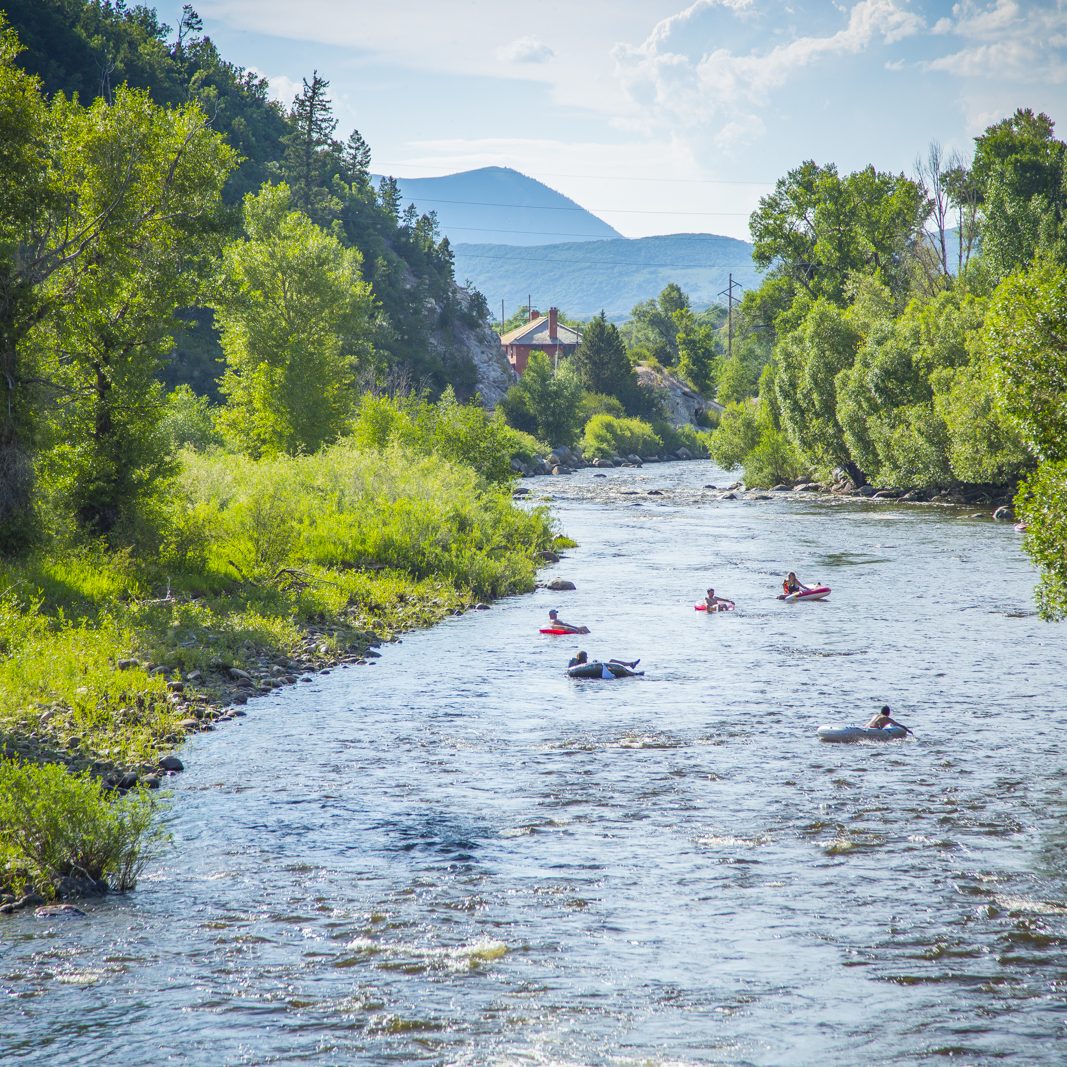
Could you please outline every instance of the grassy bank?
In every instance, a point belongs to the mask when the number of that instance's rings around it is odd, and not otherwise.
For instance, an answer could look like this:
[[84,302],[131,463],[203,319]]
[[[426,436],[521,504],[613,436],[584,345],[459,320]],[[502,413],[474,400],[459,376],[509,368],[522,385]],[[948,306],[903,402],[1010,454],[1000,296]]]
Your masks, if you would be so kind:
[[[43,863],[28,854],[26,841],[61,836],[58,826],[41,828],[24,802],[34,763],[56,764],[93,777],[49,779],[53,809],[78,814],[86,834],[99,839],[113,802],[98,784],[157,784],[160,757],[173,750],[185,733],[210,723],[218,704],[278,683],[289,672],[364,654],[372,645],[485,600],[533,588],[539,557],[554,541],[546,513],[515,508],[508,483],[492,483],[464,464],[387,443],[381,450],[362,450],[345,441],[314,456],[257,461],[228,454],[185,454],[163,516],[157,516],[137,551],[112,552],[96,545],[58,545],[0,567],[0,740],[7,757],[32,763],[5,765],[0,797],[0,881],[12,891],[31,885],[46,897],[63,888],[63,879],[82,868],[72,842],[42,853],[66,858]],[[127,858],[94,865],[92,876],[124,889],[136,864]],[[117,835],[144,836],[132,799]]]

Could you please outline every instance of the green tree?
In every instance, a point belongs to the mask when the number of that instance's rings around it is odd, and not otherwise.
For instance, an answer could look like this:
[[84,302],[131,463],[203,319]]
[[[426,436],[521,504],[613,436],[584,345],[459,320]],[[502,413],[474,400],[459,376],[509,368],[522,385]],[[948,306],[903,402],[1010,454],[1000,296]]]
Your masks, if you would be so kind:
[[691,304],[688,296],[676,283],[669,283],[656,298],[637,304],[630,313],[630,318],[621,331],[628,350],[646,354],[644,358],[653,358],[666,367],[673,367],[678,359],[678,328],[675,317],[678,313],[691,312]]
[[923,239],[923,225],[931,207],[919,185],[904,176],[879,173],[872,166],[841,179],[834,165],[820,166],[809,160],[779,180],[773,193],[763,198],[750,220],[754,263],[775,278],[784,278],[812,297],[821,297],[843,305],[851,275],[874,274],[895,293],[906,291],[910,282],[909,266]]
[[1067,407],[1063,401],[1067,393],[1067,269],[1042,256],[1029,271],[1004,280],[994,294],[987,317],[985,342],[991,359],[995,392],[1002,411],[1038,462],[1036,470],[1023,482],[1016,498],[1016,511],[1029,526],[1023,545],[1041,570],[1037,604],[1043,616],[1050,619],[1067,618]]
[[291,189],[294,206],[321,224],[326,224],[336,216],[340,206],[329,190],[329,180],[338,168],[341,149],[332,138],[337,124],[327,92],[330,82],[314,71],[311,81],[303,78],[303,89],[294,101],[289,115],[291,130],[282,138],[285,148],[282,172]]
[[934,412],[946,429],[949,465],[954,476],[962,482],[1013,485],[1034,465],[1020,435],[1009,423],[997,401],[989,368],[982,363],[951,370],[936,371],[932,376]]
[[246,198],[244,209],[245,235],[225,250],[222,286],[214,305],[227,364],[221,387],[229,402],[219,418],[222,430],[238,449],[257,455],[316,451],[340,435],[353,411],[356,398],[354,380],[359,363],[371,357],[374,320],[371,289],[361,276],[361,257],[292,208],[288,186],[266,186],[257,195]]
[[501,402],[500,407],[508,421],[513,427],[532,434],[549,446],[574,444],[580,426],[580,409],[583,393],[581,384],[566,362],[559,372],[554,372],[550,361],[544,353],[535,350],[531,355],[523,376],[509,391]]
[[735,356],[731,359],[723,361],[717,375],[716,399],[723,404],[741,401],[756,395],[756,377],[749,366],[739,357]]
[[710,436],[709,449],[712,459],[725,470],[731,470],[742,464],[748,454],[756,448],[762,434],[756,403],[736,401],[728,403],[720,418],[719,425]]
[[110,105],[100,98],[88,109],[59,96],[51,107],[59,131],[57,168],[63,176],[66,209],[64,223],[76,232],[88,232],[105,216],[109,222],[94,237],[92,253],[51,274],[40,290],[49,312],[28,339],[43,352],[49,377],[66,397],[48,466],[66,488],[79,525],[94,533],[111,534],[121,518],[147,499],[170,468],[169,448],[158,427],[163,413],[159,371],[178,327],[175,310],[196,300],[221,245],[223,226],[221,193],[236,154],[210,128],[196,103],[169,110],[154,105],[147,92],[118,88]]
[[0,159],[0,552],[21,548],[32,529],[33,461],[32,432],[35,420],[34,368],[21,344],[28,330],[46,312],[37,287],[56,267],[49,256],[50,241],[40,235],[48,232],[50,219],[63,213],[58,177],[49,164],[52,118],[41,93],[38,80],[26,74],[15,62],[21,47],[0,13]]
[[972,173],[982,199],[980,230],[982,257],[1000,278],[1028,265],[1040,250],[1053,252],[1064,262],[1063,231],[1067,195],[1064,189],[1066,146],[1054,137],[1054,123],[1046,114],[1036,114],[1029,109],[1019,109],[1010,117],[990,126],[977,138]]
[[712,394],[717,377],[721,355],[721,347],[717,332],[710,321],[696,317],[687,307],[674,311],[673,320],[676,330],[676,345],[678,356],[678,373],[689,381],[695,389],[704,394]]
[[789,439],[812,465],[826,473],[836,466],[844,469],[856,484],[865,484],[866,475],[853,459],[837,414],[836,378],[853,365],[860,336],[840,308],[820,298],[812,303],[799,327],[779,339],[774,355],[773,393],[782,428]]
[[575,373],[584,388],[591,392],[607,394],[618,398],[629,413],[644,414],[642,407],[645,398],[630,365],[618,328],[607,320],[604,311],[593,318],[583,332],[580,344],[571,359]]
[[[166,468],[166,449],[158,434],[158,396],[152,383],[175,327],[173,310],[194,294],[219,226],[220,191],[235,155],[209,127],[196,104],[162,110],[144,92],[118,87],[111,103],[100,97],[89,109],[59,94],[46,104],[35,81],[13,66],[18,44],[9,30],[0,29],[0,121],[5,149],[0,155],[0,171],[14,163],[17,174],[0,173],[0,321],[0,378],[7,393],[0,417],[0,545],[15,548],[30,528],[32,478],[30,425],[59,442],[46,466],[69,491],[80,522],[93,531],[110,533],[123,508],[143,497]],[[63,402],[60,415],[42,399],[41,383]]]

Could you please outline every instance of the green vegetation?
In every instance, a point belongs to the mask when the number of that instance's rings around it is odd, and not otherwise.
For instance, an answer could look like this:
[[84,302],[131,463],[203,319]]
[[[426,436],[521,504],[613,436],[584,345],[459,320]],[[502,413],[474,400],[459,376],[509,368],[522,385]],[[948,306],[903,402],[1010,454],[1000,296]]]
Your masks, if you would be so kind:
[[657,455],[662,449],[663,441],[650,424],[642,420],[634,418],[618,418],[605,414],[599,414],[590,419],[586,426],[581,444],[583,452],[587,457],[608,458],[618,455],[627,456],[634,454],[641,456]]
[[[805,162],[780,180],[751,218],[755,260],[767,273],[761,288],[746,293],[735,325],[735,359],[717,367],[719,398],[730,403],[710,442],[711,455],[728,467],[742,466],[751,486],[811,477],[918,490],[953,489],[986,500],[1020,487],[1016,508],[1029,525],[1026,546],[1043,570],[1038,605],[1047,617],[1067,616],[1067,491],[1061,478],[1067,427],[1062,349],[1067,301],[1067,146],[1055,138],[1052,119],[1022,109],[976,137],[973,161],[947,158],[933,145],[915,179],[865,169],[842,177],[834,167]],[[758,400],[745,399],[759,370]]]
[[[221,452],[185,453],[169,500],[154,524],[143,522],[140,541],[121,553],[93,543],[79,549],[63,542],[0,566],[0,647],[0,736],[8,755],[55,761],[72,769],[112,778],[125,769],[145,774],[197,722],[167,680],[201,672],[200,689],[210,699],[225,697],[229,667],[253,670],[261,656],[308,662],[307,628],[313,625],[321,636],[323,659],[431,622],[480,600],[532,588],[540,552],[554,544],[546,514],[513,507],[508,479],[489,481],[468,464],[443,458],[428,437],[417,450],[400,440],[415,433],[414,420],[395,402],[379,400],[406,429],[378,449],[358,445],[349,437],[317,455],[256,460]],[[135,876],[143,821],[121,805],[105,818],[108,801],[84,782],[63,795],[72,819],[56,832],[54,852],[78,830],[100,857],[99,875],[121,889]],[[483,423],[484,440],[469,428],[464,442],[478,462],[514,432],[491,419]],[[42,871],[65,871],[64,863],[24,856],[7,870],[48,892]],[[0,849],[13,849],[3,834],[23,834],[20,821],[4,822],[8,809],[0,805]],[[437,417],[437,425],[453,425],[474,410],[457,404]],[[418,404],[425,425],[434,405]],[[490,468],[506,468],[508,450]]]
[[131,888],[161,842],[161,836],[152,829],[150,804],[144,791],[134,791],[119,799],[108,796],[99,781],[86,772],[71,775],[58,765],[39,766],[8,761],[0,762],[0,883],[17,895],[33,890],[48,899],[69,890],[69,882],[88,889],[102,884],[121,893]]
[[[362,275],[373,291],[376,312],[372,329],[377,374],[405,378],[438,393],[451,383],[466,397],[473,391],[473,371],[454,327],[458,321],[489,317],[483,298],[467,301],[455,286],[452,249],[438,233],[435,216],[401,212],[395,181],[373,189],[370,179],[370,149],[357,130],[337,138],[327,79],[314,71],[288,110],[269,99],[266,80],[222,59],[195,11],[187,4],[175,31],[161,22],[150,7],[88,0],[6,0],[2,8],[24,47],[16,57],[6,44],[0,113],[11,105],[0,129],[6,146],[0,169],[9,168],[0,216],[21,212],[27,203],[36,210],[55,209],[41,195],[35,163],[61,139],[44,136],[27,143],[20,132],[37,128],[41,108],[77,93],[83,106],[99,99],[101,109],[118,103],[124,85],[151,99],[161,112],[211,116],[210,128],[232,152],[222,197],[225,204],[237,205],[268,182],[285,183],[292,189],[293,205],[362,259]],[[210,316],[195,293],[182,296],[184,328],[166,330],[176,341],[166,366],[155,371],[170,387],[187,383],[199,394],[217,398],[222,351]],[[239,213],[231,210],[220,220],[232,240],[238,237]],[[16,90],[11,80],[24,72],[40,77],[39,89],[24,77]],[[79,145],[63,136],[75,155]],[[48,173],[53,179],[62,173],[55,166]],[[35,270],[46,261],[33,256]]]
[[[15,33],[0,21],[0,523],[0,894],[60,895],[100,884],[129,889],[155,846],[148,798],[131,783],[159,784],[159,759],[233,694],[234,670],[262,673],[264,662],[300,668],[364,653],[370,645],[492,597],[530,589],[541,554],[554,544],[547,515],[511,503],[512,457],[536,451],[537,442],[475,404],[459,403],[426,339],[443,321],[418,318],[430,303],[445,316],[460,314],[447,243],[436,241],[432,219],[396,215],[395,189],[369,190],[368,150],[357,134],[337,145],[323,79],[314,75],[287,118],[266,103],[261,84],[217,63],[213,83],[199,64],[213,55],[190,8],[170,46],[147,9],[50,0],[32,10],[15,5],[28,24],[49,26],[61,46],[50,52],[46,33],[29,58],[47,65],[53,94],[24,69]],[[193,317],[218,326],[226,362],[216,405],[187,381],[164,393],[163,365]],[[243,128],[240,115],[273,124],[277,184],[256,184],[223,133]],[[63,94],[78,64],[120,44],[113,68],[146,81],[144,89],[116,83],[87,104]],[[426,392],[392,398],[362,392],[384,382],[395,390],[417,375]],[[244,213],[232,205],[240,165]],[[69,19],[65,33],[49,16],[61,10]],[[390,300],[410,310],[391,316]],[[155,98],[175,89],[168,107]]]
[[220,388],[228,402],[219,419],[220,429],[234,448],[255,455],[312,452],[338,438],[352,414],[358,365],[371,354],[372,291],[361,275],[362,256],[319,228],[304,213],[290,209],[290,188],[283,186],[265,186],[257,195],[249,194],[244,203],[245,236],[225,248],[222,270],[223,286],[213,305],[227,367]]
[[500,405],[501,410],[511,425],[534,436],[550,447],[573,444],[583,423],[582,414],[583,388],[568,360],[557,374],[545,353],[535,351],[531,355],[523,376],[509,391]]

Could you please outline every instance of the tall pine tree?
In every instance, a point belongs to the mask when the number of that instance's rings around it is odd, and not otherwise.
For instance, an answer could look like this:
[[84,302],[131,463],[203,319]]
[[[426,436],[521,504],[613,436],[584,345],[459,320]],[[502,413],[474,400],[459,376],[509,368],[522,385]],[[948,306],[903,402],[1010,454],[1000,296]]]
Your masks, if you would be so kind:
[[328,190],[331,174],[339,169],[341,148],[332,138],[338,122],[332,115],[332,104],[327,94],[330,82],[314,71],[311,81],[303,79],[303,90],[295,99],[289,115],[292,129],[284,138],[283,172],[292,194],[293,205],[321,225],[333,220],[340,207]]

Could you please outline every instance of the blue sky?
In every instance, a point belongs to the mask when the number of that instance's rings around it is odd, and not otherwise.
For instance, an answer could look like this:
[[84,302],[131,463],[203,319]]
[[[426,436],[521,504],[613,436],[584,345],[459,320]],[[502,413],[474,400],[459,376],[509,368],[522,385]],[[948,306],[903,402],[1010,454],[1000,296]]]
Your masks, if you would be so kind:
[[[807,158],[851,171],[866,165],[908,174],[933,140],[970,158],[973,136],[1021,106],[1045,111],[1067,131],[1067,11],[1062,0],[840,0],[693,0],[543,1],[537,4],[498,0],[193,0],[223,56],[270,78],[273,93],[287,102],[314,68],[329,79],[342,136],[357,127],[372,147],[374,170],[417,178],[488,165],[511,166],[567,194],[628,236],[705,231],[747,238],[747,216],[778,178]],[[157,3],[161,17],[175,25],[180,3]]]

